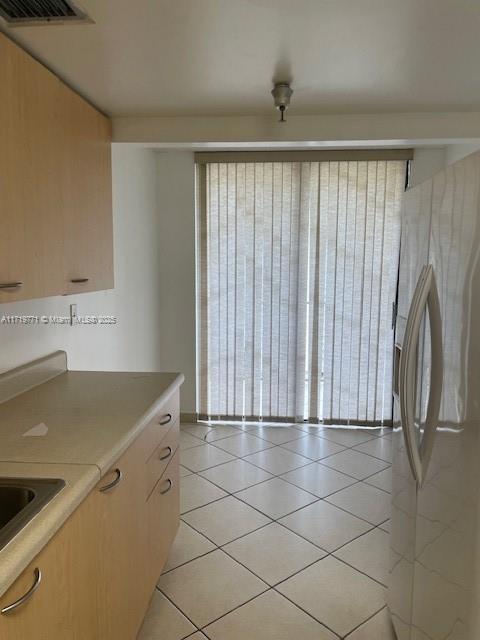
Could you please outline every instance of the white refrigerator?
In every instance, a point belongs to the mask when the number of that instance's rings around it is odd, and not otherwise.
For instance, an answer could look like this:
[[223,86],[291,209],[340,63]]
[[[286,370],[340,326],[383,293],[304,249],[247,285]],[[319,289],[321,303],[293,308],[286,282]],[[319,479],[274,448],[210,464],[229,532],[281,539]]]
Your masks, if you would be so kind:
[[392,512],[390,541],[391,557],[388,604],[398,640],[480,640],[480,513],[479,498],[480,454],[479,443],[480,421],[480,151],[452,165],[429,180],[407,191],[404,198],[395,344]]

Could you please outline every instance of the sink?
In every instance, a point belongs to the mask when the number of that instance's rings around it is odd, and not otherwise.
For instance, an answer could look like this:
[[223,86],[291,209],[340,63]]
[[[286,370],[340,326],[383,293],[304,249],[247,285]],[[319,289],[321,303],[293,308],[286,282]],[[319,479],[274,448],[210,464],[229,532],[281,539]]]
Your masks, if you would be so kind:
[[31,478],[0,478],[0,550],[58,493],[66,485],[62,479]]

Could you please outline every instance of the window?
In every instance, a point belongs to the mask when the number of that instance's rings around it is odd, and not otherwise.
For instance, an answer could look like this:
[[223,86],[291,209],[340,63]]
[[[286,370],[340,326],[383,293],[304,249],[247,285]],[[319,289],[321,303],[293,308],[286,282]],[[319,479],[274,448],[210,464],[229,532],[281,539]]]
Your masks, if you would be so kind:
[[209,161],[199,164],[198,339],[198,411],[202,417],[221,418],[304,420],[351,424],[384,424],[392,421],[392,361],[393,355],[392,304],[395,298],[400,232],[400,205],[405,182],[406,158],[369,160],[264,161],[258,161]]

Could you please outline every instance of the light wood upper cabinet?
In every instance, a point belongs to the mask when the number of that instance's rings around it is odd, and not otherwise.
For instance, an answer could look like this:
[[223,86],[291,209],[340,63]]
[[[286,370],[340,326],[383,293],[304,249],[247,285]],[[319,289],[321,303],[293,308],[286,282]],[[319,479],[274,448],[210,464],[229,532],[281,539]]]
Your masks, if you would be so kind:
[[111,122],[64,85],[60,85],[59,96],[59,107],[63,133],[62,158],[64,215],[63,221],[65,293],[73,293],[113,288],[113,236],[112,219],[111,138]]
[[[5,36],[0,33],[0,85],[2,89],[0,112],[2,131],[0,150],[0,303],[62,294],[113,288],[113,248],[111,178],[111,136],[109,120],[64,84],[53,74]],[[84,279],[84,283],[71,283],[77,279]]]
[[9,589],[0,599],[0,609],[9,606],[28,592],[35,582],[35,569],[41,570],[41,582],[28,601],[7,615],[0,615],[0,638],[7,640],[99,640],[97,607],[95,585],[95,579],[98,565],[97,538],[97,525],[99,514],[99,496],[93,491],[70,517],[59,531]]

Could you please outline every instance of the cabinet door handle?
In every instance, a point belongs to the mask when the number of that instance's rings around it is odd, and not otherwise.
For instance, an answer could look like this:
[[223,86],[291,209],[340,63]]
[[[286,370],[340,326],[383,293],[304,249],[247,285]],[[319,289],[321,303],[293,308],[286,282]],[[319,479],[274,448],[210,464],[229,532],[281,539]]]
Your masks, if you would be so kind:
[[168,483],[168,486],[164,489],[160,491],[160,494],[164,495],[170,491],[173,485],[173,483],[171,479],[168,479],[164,482]]
[[162,453],[165,452],[165,454],[160,456],[159,459],[161,461],[168,459],[171,456],[172,452],[172,448],[169,446],[168,446],[163,449],[162,448]]
[[100,492],[107,492],[111,490],[119,484],[123,477],[123,475],[122,471],[118,468],[114,470],[116,474],[116,478],[111,482],[104,486],[99,489]]
[[164,425],[168,424],[172,419],[172,414],[168,413],[159,421],[159,425],[163,426]]
[[89,278],[73,278],[75,279],[71,279],[70,282],[76,284],[80,284],[85,283],[89,281]]
[[39,568],[35,568],[34,573],[34,581],[32,585],[28,591],[22,596],[17,600],[9,605],[1,609],[1,615],[7,615],[18,608],[25,604],[33,595],[40,585],[42,578],[42,573]]
[[7,282],[5,283],[0,283],[0,289],[4,290],[20,288],[23,284],[23,282]]

